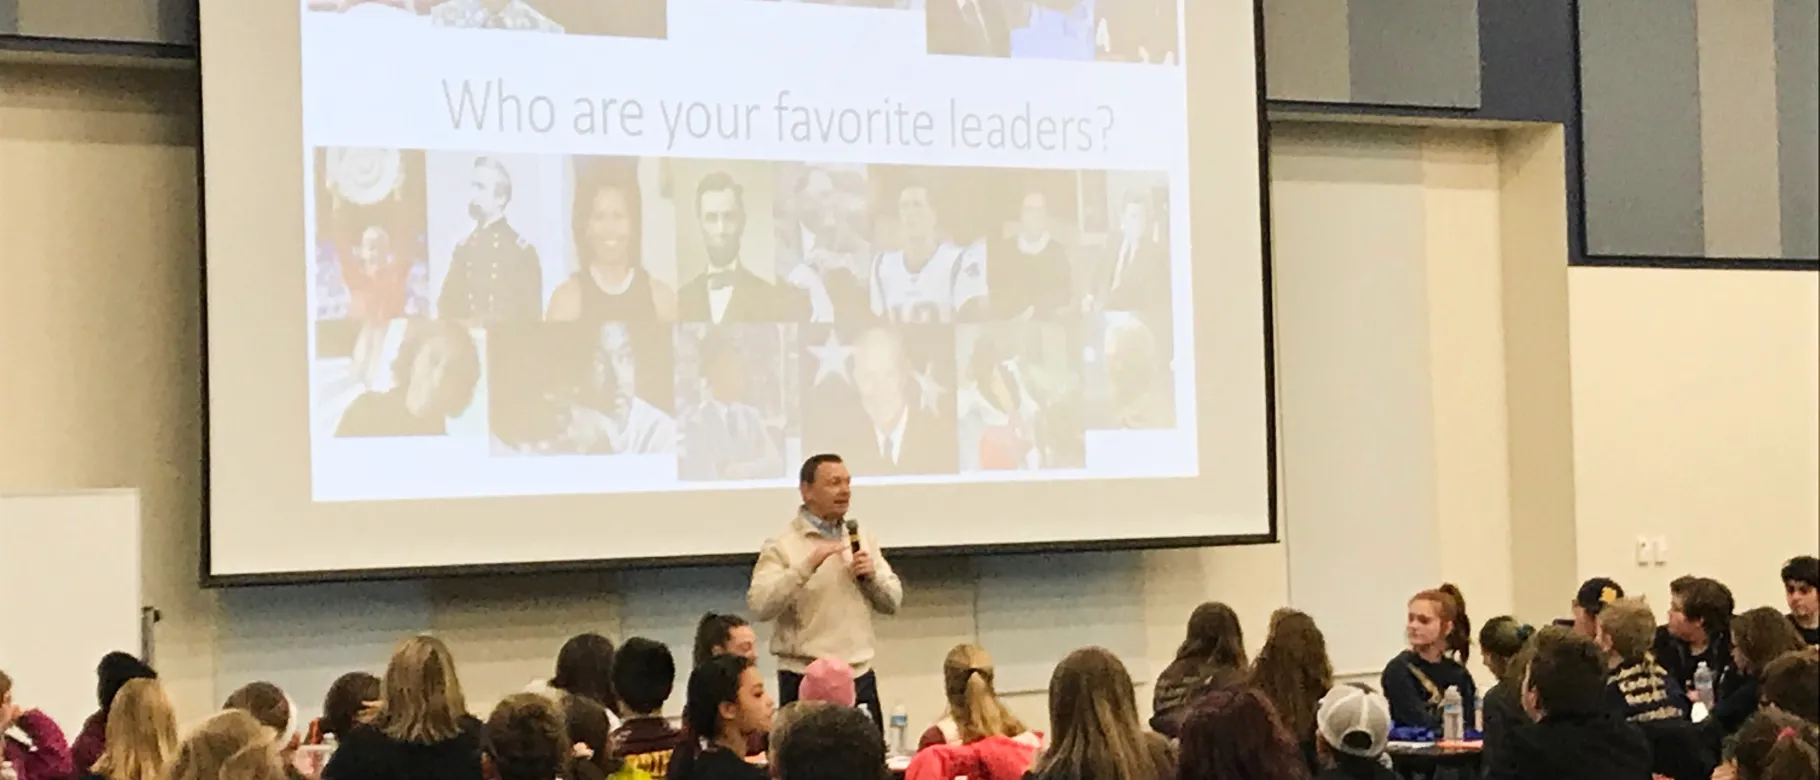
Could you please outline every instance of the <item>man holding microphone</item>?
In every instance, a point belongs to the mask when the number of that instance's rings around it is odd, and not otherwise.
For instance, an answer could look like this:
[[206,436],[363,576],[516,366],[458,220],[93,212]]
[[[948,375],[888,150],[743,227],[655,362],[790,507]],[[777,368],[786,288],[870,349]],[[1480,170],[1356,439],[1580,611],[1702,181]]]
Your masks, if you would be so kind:
[[756,562],[748,595],[748,607],[758,620],[776,620],[770,648],[779,663],[779,705],[795,702],[807,665],[821,657],[834,657],[852,666],[855,675],[856,703],[863,706],[882,731],[882,719],[875,673],[869,668],[876,654],[872,613],[895,614],[902,602],[902,585],[870,535],[861,535],[857,524],[845,518],[851,497],[851,476],[839,455],[817,454],[803,463],[799,478],[802,504],[785,531],[765,543]]

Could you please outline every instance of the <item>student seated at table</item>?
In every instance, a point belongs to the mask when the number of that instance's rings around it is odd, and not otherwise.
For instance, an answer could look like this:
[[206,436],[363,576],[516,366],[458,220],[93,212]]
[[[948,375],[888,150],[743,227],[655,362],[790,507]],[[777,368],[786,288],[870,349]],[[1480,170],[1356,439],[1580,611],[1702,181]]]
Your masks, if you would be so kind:
[[1074,651],[1057,665],[1048,688],[1050,742],[1031,768],[1026,780],[1097,780],[1104,777],[1126,780],[1176,780],[1176,761],[1167,739],[1142,728],[1136,704],[1133,684],[1124,663],[1104,648],[1090,647]]
[[[230,709],[216,714],[189,733],[180,744],[163,777],[173,780],[284,780],[287,774],[276,741],[270,729],[244,710]],[[337,779],[347,775],[327,775]]]
[[1323,634],[1310,616],[1297,610],[1283,608],[1272,614],[1267,637],[1250,671],[1249,684],[1259,690],[1274,706],[1285,727],[1296,741],[1310,770],[1319,769],[1315,740],[1316,716],[1321,700],[1333,686],[1333,671]]
[[1597,617],[1595,641],[1602,651],[1609,671],[1607,695],[1613,709],[1640,727],[1652,747],[1652,769],[1655,774],[1677,780],[1707,780],[1715,763],[1714,752],[1704,746],[1697,727],[1689,720],[1690,704],[1683,690],[1654,660],[1650,650],[1655,628],[1655,617],[1646,603],[1639,599],[1621,599],[1606,605]]
[[1651,780],[1651,747],[1640,729],[1614,712],[1606,695],[1606,668],[1596,643],[1567,627],[1551,626],[1540,631],[1522,687],[1524,704],[1534,723],[1518,727],[1487,773],[1488,780]]
[[353,729],[361,713],[381,698],[381,680],[368,672],[356,671],[344,674],[336,679],[325,694],[322,706],[322,715],[311,722],[304,741],[305,745],[321,745],[332,739],[338,741]]
[[1820,728],[1787,714],[1765,711],[1751,717],[1740,730],[1730,746],[1726,762],[1715,771],[1710,780],[1813,780],[1820,775]]
[[1780,571],[1790,612],[1788,617],[1809,646],[1820,646],[1820,558],[1805,554],[1789,560]]
[[588,697],[570,695],[563,697],[562,712],[566,728],[566,745],[571,746],[574,757],[566,780],[653,780],[650,774],[613,755],[610,748],[610,733],[612,729],[605,707]]
[[1457,687],[1466,713],[1475,710],[1476,688],[1473,678],[1464,665],[1471,654],[1471,627],[1461,591],[1450,583],[1418,593],[1408,602],[1406,632],[1409,648],[1391,660],[1382,673],[1381,686],[1390,704],[1395,725],[1420,727],[1438,733],[1442,731],[1442,708],[1446,690]]
[[1255,688],[1231,687],[1210,692],[1193,704],[1182,725],[1178,764],[1178,778],[1243,778],[1247,780],[1303,780],[1306,776],[1306,764],[1295,741],[1284,727],[1269,699]]
[[1624,588],[1614,580],[1604,577],[1595,577],[1584,582],[1577,591],[1571,607],[1573,617],[1572,626],[1576,631],[1589,638],[1596,637],[1596,622],[1604,607],[1617,600],[1625,597]]
[[1383,762],[1391,724],[1389,703],[1384,697],[1361,686],[1345,685],[1333,689],[1321,700],[1317,714],[1316,747],[1322,768],[1314,780],[1399,780],[1398,775]]
[[774,761],[771,770],[776,780],[884,780],[889,776],[883,744],[874,721],[857,708],[799,700],[794,706],[800,707],[773,749]]
[[422,634],[404,640],[394,652],[382,679],[382,698],[340,742],[323,773],[334,780],[476,780],[482,776],[480,757],[482,724],[468,712],[452,654],[442,640]]
[[967,643],[952,648],[943,661],[943,678],[947,712],[922,734],[917,747],[918,751],[937,745],[964,745],[995,736],[1002,736],[1040,747],[1041,737],[1028,730],[1000,699],[995,688],[995,670],[991,656],[982,648]]
[[657,778],[666,777],[671,753],[683,738],[681,732],[672,725],[661,710],[673,691],[676,673],[674,656],[664,643],[642,637],[628,638],[616,655],[613,677],[613,688],[621,703],[624,719],[621,725],[610,732],[609,749],[612,756]]
[[1482,662],[1497,681],[1482,697],[1482,740],[1481,763],[1486,766],[1494,765],[1497,754],[1508,739],[1511,729],[1531,721],[1522,704],[1522,680],[1531,654],[1527,650],[1535,629],[1509,616],[1500,616],[1487,621],[1479,631],[1479,646]]
[[[61,780],[71,775],[74,770],[64,735],[52,718],[36,709],[24,710],[14,704],[12,679],[0,671],[0,752],[0,757],[12,765],[20,780]],[[30,741],[22,741],[6,732],[15,728]]]
[[1174,737],[1189,705],[1202,694],[1213,689],[1243,683],[1249,666],[1245,649],[1242,628],[1235,611],[1223,603],[1209,602],[1196,607],[1188,622],[1185,639],[1178,648],[1174,659],[1159,676],[1154,686],[1151,727],[1161,733]]
[[1812,723],[1820,724],[1820,649],[1810,648],[1802,651],[1783,654],[1767,666],[1761,678],[1760,699],[1764,709],[1778,709]]
[[[1725,585],[1709,578],[1685,576],[1670,582],[1671,603],[1665,624],[1659,628],[1653,650],[1656,660],[1689,694],[1691,700],[1699,702],[1694,679],[1699,665],[1705,663],[1714,676],[1716,698],[1723,698],[1741,683],[1731,652],[1730,630],[1735,604],[1731,591]],[[1702,702],[1709,710],[1715,702]]]
[[1702,726],[1708,735],[1709,745],[1716,750],[1724,738],[1736,732],[1759,708],[1762,674],[1772,662],[1784,654],[1805,649],[1806,645],[1794,627],[1782,614],[1770,607],[1759,607],[1738,615],[1731,624],[1732,655],[1739,674],[1739,684],[1729,692],[1722,694]]
[[685,711],[690,736],[677,746],[670,761],[668,777],[672,780],[766,780],[766,772],[745,759],[752,736],[768,732],[774,712],[774,704],[755,665],[743,656],[720,655],[694,670],[689,679]]
[[137,679],[129,682],[119,690],[108,716],[106,747],[101,757],[83,778],[87,780],[159,780],[165,767],[175,755],[179,739],[174,711],[161,684],[156,679]]

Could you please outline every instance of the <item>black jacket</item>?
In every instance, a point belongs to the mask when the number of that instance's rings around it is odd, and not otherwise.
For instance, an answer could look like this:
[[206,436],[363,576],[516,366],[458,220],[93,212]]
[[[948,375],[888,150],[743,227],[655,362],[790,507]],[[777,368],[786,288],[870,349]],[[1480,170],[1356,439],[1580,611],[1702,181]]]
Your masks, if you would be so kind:
[[463,732],[442,742],[425,745],[400,742],[371,727],[363,726],[350,731],[340,743],[324,772],[324,780],[481,780],[481,723],[469,717],[463,723]]
[[1487,780],[1652,780],[1652,750],[1642,730],[1613,713],[1554,716],[1514,729],[1496,764],[1488,767]]
[[1477,699],[1474,679],[1464,666],[1448,657],[1431,664],[1412,651],[1405,650],[1390,661],[1381,675],[1381,686],[1389,702],[1393,721],[1397,726],[1415,726],[1438,732],[1443,726],[1441,708],[1445,690],[1451,686],[1459,689],[1465,714],[1473,712]]
[[1516,729],[1532,723],[1522,704],[1520,695],[1515,686],[1500,683],[1488,690],[1483,698],[1482,746],[1481,763],[1487,767],[1495,766]]

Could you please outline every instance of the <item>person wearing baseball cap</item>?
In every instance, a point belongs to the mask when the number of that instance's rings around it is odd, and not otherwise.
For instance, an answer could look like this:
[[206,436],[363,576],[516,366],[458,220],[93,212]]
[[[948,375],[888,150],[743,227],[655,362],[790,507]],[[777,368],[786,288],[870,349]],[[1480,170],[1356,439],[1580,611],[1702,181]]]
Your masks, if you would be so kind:
[[1584,582],[1577,592],[1572,605],[1573,620],[1572,625],[1574,631],[1588,638],[1596,638],[1598,634],[1597,617],[1606,605],[1625,597],[1625,591],[1616,581],[1605,577],[1594,577]]
[[1341,684],[1329,691],[1320,701],[1316,717],[1316,748],[1324,769],[1315,780],[1398,780],[1398,775],[1382,761],[1392,725],[1389,702],[1385,697],[1361,686]]

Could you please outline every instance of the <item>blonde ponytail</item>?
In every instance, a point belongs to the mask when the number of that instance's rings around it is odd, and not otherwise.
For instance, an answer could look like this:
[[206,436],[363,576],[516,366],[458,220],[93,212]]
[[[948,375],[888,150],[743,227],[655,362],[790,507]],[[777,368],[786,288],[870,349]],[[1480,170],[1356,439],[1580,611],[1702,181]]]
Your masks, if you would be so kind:
[[284,768],[272,731],[243,710],[229,710],[217,714],[199,726],[186,737],[178,748],[176,756],[164,772],[164,780],[286,780]]
[[1014,737],[1027,731],[1025,725],[1008,710],[999,699],[993,685],[994,674],[991,657],[977,646],[963,644],[953,648],[944,661],[944,682],[951,715],[963,744],[995,736]]

